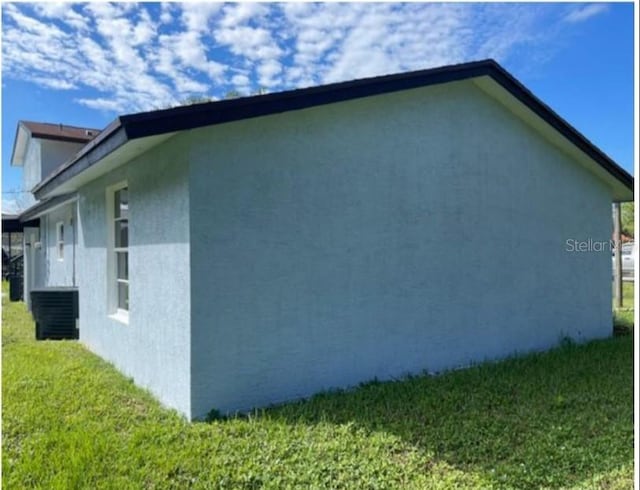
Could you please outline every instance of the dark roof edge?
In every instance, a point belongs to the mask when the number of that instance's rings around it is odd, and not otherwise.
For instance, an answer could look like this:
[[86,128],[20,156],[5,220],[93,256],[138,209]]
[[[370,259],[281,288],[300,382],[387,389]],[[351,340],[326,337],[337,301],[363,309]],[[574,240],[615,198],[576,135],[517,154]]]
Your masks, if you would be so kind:
[[[99,147],[122,129],[120,118],[116,118],[102,131],[92,140],[89,142],[71,159],[63,164],[34,187],[31,192],[39,199],[43,198],[49,192],[59,185],[84,169],[85,168],[70,170],[78,163],[82,161],[89,162],[89,156]],[[125,138],[118,138],[118,147],[128,141],[125,134]],[[95,164],[96,159],[90,160]]]
[[[125,137],[120,139],[119,144],[124,144],[128,141],[134,139],[285,112],[387,93],[485,76],[490,77],[600,165],[619,181],[633,191],[633,177],[533,94],[495,61],[484,60],[417,71],[362,79],[276,93],[176,107],[169,109],[124,115],[114,121],[93,140],[84,147],[74,159],[66,163],[33,189],[37,197],[42,197],[83,169],[73,173],[70,168],[105,141],[120,128],[124,129]],[[96,158],[84,158],[86,165],[89,160],[95,164]]]
[[2,214],[2,232],[12,233],[16,233],[23,232],[25,227],[34,226],[39,226],[39,219],[29,220],[24,222],[20,221],[19,216],[15,215]]
[[78,196],[75,192],[46,199],[37,203],[20,213],[18,217],[21,222],[26,222],[38,217],[39,216],[56,207],[72,201]]
[[121,117],[122,123],[127,129],[127,133],[131,139],[158,134],[178,131],[250,118],[302,109],[360,98],[472,78],[488,75],[489,62],[485,60],[418,71],[374,77],[286,91],[177,107],[169,109],[126,115]]
[[514,96],[551,126],[568,139],[572,143],[607,170],[612,175],[633,191],[633,177],[587,138],[536,96],[520,82],[496,62],[492,60],[495,72],[491,74],[494,79]]

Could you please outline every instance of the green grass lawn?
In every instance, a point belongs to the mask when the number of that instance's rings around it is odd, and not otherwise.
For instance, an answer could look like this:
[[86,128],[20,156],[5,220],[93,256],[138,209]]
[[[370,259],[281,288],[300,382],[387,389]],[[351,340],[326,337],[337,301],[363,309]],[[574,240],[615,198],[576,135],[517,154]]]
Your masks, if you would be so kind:
[[619,310],[614,309],[614,329],[617,334],[627,334],[633,332],[634,322],[634,282],[623,282],[623,307]]
[[165,409],[110,366],[73,341],[34,342],[33,325],[22,304],[6,303],[3,297],[2,350],[3,440],[2,451],[3,488],[75,489],[208,488],[419,488],[584,488],[625,489],[633,487],[633,336],[626,335],[578,346],[569,344],[551,352],[458,371],[437,377],[422,376],[391,383],[370,383],[352,391],[323,394],[306,401],[254,413],[248,417],[189,424],[173,412]]

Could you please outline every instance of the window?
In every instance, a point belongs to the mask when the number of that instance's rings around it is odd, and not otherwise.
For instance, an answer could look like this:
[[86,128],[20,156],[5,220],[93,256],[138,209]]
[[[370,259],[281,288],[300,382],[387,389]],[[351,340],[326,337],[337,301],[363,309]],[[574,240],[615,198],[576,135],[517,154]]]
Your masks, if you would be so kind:
[[56,243],[58,260],[64,260],[64,223],[59,221],[56,225]]
[[128,223],[129,219],[128,210],[128,188],[126,184],[120,184],[119,186],[111,189],[110,202],[107,203],[111,206],[110,218],[111,234],[110,254],[111,272],[111,298],[112,312],[117,313],[128,313],[129,309],[129,289],[128,266]]

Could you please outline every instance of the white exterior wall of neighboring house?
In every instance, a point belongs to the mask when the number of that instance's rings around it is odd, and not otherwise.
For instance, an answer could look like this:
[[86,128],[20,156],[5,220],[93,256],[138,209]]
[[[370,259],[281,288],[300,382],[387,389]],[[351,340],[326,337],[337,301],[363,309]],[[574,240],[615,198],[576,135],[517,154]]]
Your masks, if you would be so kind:
[[[80,341],[93,351],[109,361],[140,385],[147,388],[165,404],[186,414],[190,413],[190,287],[188,165],[180,139],[160,145],[131,162],[90,183],[78,191],[79,207],[77,280],[79,288],[79,323]],[[106,207],[108,187],[126,181],[129,189],[129,323],[113,318],[108,305],[109,288],[114,287],[114,280],[108,272],[108,230],[111,225]]]
[[54,170],[75,155],[85,144],[54,140],[49,140],[37,138],[29,138],[23,169],[23,185],[25,191],[29,191]]
[[54,140],[41,140],[42,170],[42,176],[43,178],[47,176],[58,167],[73,157],[79,150],[86,145],[83,143],[78,143]]
[[[29,142],[24,160],[22,182],[24,191],[28,192],[42,180],[41,157],[41,140],[37,139],[30,139]],[[35,204],[35,200],[31,194],[25,194],[30,201],[27,205]]]
[[[610,253],[567,253],[566,239],[608,240],[611,233],[611,191],[599,180],[468,80],[192,130],[174,147],[171,139],[163,148],[184,151],[189,158],[191,322],[190,352],[191,402],[185,413],[200,418],[213,408],[226,412],[307,396],[319,390],[349,386],[374,378],[385,379],[425,370],[437,371],[557,345],[565,336],[581,341],[611,334]],[[90,311],[88,305],[99,305],[104,293],[102,285],[81,284],[81,335],[99,353],[123,350],[128,357],[146,357],[158,349],[151,337],[142,342],[119,339],[121,333],[168,323],[149,308],[129,328],[93,323],[106,313]],[[82,196],[86,219],[101,222],[104,181]],[[132,303],[145,302],[143,296],[169,315],[176,305],[149,286]],[[105,241],[93,238],[82,267],[100,264]],[[149,229],[148,259],[165,244],[161,231]],[[172,278],[173,295],[185,288],[184,277]],[[154,188],[144,196],[165,209]],[[167,376],[173,376],[170,365],[153,366]],[[181,343],[174,355],[190,351]],[[139,233],[132,217],[132,235]],[[175,407],[168,394],[162,399]]]

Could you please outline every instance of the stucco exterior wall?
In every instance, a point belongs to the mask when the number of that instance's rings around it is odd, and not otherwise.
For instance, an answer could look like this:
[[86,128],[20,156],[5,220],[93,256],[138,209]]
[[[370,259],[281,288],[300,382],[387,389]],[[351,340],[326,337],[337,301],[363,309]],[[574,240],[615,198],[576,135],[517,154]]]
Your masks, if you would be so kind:
[[213,408],[226,412],[307,396],[319,390],[352,385],[375,377],[385,379],[425,370],[437,371],[526,351],[550,348],[566,336],[579,340],[609,336],[611,329],[611,253],[568,253],[565,240],[609,240],[611,229],[610,193],[606,187],[469,82],[458,82],[195,130],[188,136],[190,161],[192,376],[191,414],[198,418]]
[[[76,219],[76,211],[75,202],[56,208],[47,214],[40,217],[40,226],[41,254],[44,265],[36,270],[43,276],[36,278],[36,283],[45,286],[75,286],[75,271],[76,235],[75,227]],[[57,223],[63,223],[64,248],[62,260],[59,260],[57,244]]]
[[52,140],[41,140],[41,150],[42,164],[41,175],[43,179],[51,173],[51,172],[64,163],[77,153],[86,144]]
[[45,257],[46,247],[36,247],[35,243],[40,242],[41,232],[39,227],[25,227],[23,231],[24,269],[23,294],[24,300],[29,310],[31,309],[30,298],[30,290],[45,286],[46,270],[46,264]]
[[[80,341],[109,361],[140,385],[148,389],[166,405],[186,414],[190,413],[190,310],[188,165],[179,144],[167,142],[79,190],[79,225],[78,272],[80,319]],[[108,308],[106,187],[125,180],[129,183],[129,290],[130,308],[128,325],[113,318]]]

